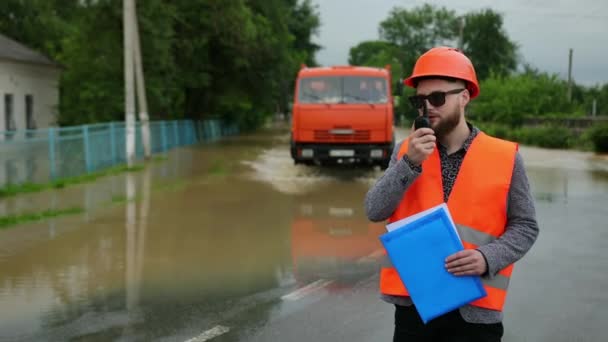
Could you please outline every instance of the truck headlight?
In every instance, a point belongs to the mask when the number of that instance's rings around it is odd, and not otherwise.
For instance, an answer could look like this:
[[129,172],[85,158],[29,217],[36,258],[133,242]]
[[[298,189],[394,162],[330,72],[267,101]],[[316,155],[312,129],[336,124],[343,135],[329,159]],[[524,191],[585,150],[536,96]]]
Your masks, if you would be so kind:
[[312,158],[314,155],[314,151],[311,149],[302,149],[301,152],[301,156],[305,158]]
[[370,157],[373,158],[382,158],[383,156],[383,150],[381,149],[374,149],[370,151]]

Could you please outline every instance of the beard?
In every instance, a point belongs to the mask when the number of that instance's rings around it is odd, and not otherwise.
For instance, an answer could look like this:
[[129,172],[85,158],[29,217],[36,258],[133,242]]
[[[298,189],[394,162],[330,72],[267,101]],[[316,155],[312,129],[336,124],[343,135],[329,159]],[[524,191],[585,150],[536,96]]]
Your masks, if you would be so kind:
[[433,125],[430,127],[434,130],[435,136],[439,139],[441,139],[448,135],[457,127],[461,120],[460,109],[455,105],[448,113],[445,117],[441,118]]

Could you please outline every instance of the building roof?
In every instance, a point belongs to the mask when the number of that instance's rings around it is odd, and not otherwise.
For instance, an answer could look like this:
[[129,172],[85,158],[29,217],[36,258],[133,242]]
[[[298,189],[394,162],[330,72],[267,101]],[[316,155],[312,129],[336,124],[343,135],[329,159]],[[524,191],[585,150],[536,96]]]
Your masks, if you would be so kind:
[[61,68],[61,65],[40,53],[33,50],[2,34],[0,34],[0,59],[12,60],[17,62],[35,64]]

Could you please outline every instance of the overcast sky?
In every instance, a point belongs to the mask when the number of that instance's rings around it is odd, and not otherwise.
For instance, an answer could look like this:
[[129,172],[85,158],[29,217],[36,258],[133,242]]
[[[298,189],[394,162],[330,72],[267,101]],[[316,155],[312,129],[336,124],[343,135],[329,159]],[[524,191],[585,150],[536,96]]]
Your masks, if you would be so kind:
[[507,1],[473,0],[450,1],[446,0],[425,1],[411,0],[406,1],[390,0],[313,0],[318,6],[321,18],[321,26],[319,36],[314,40],[324,47],[317,54],[317,61],[322,65],[347,64],[349,49],[361,41],[378,39],[378,24],[387,17],[391,9],[397,6],[409,9],[427,3],[446,7],[460,14],[489,7],[503,15],[504,27],[511,40],[519,44],[519,52],[524,61],[543,71],[558,74],[566,80],[568,65],[568,50],[573,47],[573,78],[578,83],[588,85],[600,83],[608,83],[608,0],[511,0]]

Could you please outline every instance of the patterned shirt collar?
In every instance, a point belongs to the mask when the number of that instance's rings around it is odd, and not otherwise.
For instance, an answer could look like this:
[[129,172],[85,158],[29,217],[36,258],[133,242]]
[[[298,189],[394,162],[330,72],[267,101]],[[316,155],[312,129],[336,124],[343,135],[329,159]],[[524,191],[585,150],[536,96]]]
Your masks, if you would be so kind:
[[[462,151],[467,152],[469,148],[476,136],[480,133],[479,129],[468,122],[467,121],[467,126],[468,126],[470,130],[470,134],[469,135],[465,141],[462,146],[457,152],[461,152]],[[437,144],[441,152],[447,152],[447,148],[442,145],[438,142]]]

